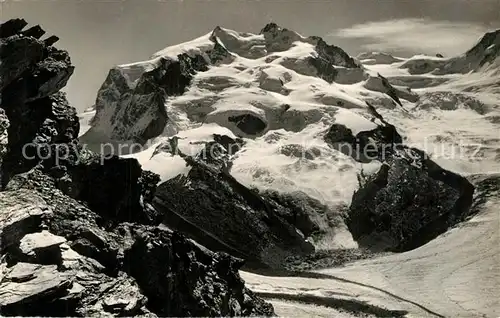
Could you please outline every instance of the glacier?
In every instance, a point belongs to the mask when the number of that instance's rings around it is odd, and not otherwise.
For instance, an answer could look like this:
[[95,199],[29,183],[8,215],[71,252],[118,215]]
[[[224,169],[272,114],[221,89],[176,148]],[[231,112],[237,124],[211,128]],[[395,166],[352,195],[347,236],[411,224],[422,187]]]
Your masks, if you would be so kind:
[[[488,197],[474,216],[416,249],[347,263],[343,266],[310,270],[293,276],[240,272],[249,288],[272,303],[277,314],[285,316],[350,317],[353,313],[342,309],[349,304],[363,308],[366,316],[446,317],[499,316],[500,250],[499,190],[500,146],[500,30],[489,32],[472,48],[460,56],[447,58],[422,55],[406,58],[379,52],[364,53],[354,58],[339,48],[315,36],[305,36],[270,23],[258,34],[238,32],[220,27],[197,39],[156,52],[148,60],[113,67],[98,93],[95,105],[80,115],[82,128],[79,139],[93,150],[137,159],[143,168],[159,174],[162,182],[187,174],[191,169],[180,155],[155,150],[174,137],[178,137],[178,147],[181,154],[196,155],[215,134],[244,139],[245,144],[232,158],[231,176],[244,185],[261,191],[274,190],[283,193],[302,192],[334,210],[350,205],[355,192],[359,189],[359,174],[374,174],[381,166],[380,161],[360,162],[329,146],[324,137],[332,124],[340,124],[351,130],[353,134],[374,129],[378,126],[368,105],[373,105],[382,117],[397,128],[406,145],[424,150],[439,165],[468,179],[476,188],[475,198],[482,196]],[[314,243],[318,250],[357,249],[358,245],[338,214],[338,222],[325,237]],[[171,79],[166,88],[158,89],[158,83]],[[370,307],[387,308],[387,312],[379,312]],[[104,150],[101,145],[112,143]]]

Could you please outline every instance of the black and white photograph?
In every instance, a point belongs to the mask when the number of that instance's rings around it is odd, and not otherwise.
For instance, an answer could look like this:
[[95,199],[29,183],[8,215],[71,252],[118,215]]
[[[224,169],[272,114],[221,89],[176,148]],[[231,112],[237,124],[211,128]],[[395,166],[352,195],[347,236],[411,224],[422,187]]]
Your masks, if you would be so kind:
[[500,0],[0,0],[0,317],[289,317],[500,318]]

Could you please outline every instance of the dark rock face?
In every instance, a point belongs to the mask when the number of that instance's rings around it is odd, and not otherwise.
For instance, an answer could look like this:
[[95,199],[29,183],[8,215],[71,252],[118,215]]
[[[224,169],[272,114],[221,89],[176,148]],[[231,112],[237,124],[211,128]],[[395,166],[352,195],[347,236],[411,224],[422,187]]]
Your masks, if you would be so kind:
[[338,72],[334,66],[327,60],[322,58],[318,58],[310,57],[308,59],[310,64],[315,68],[318,76],[319,77],[329,83],[333,83],[335,80],[338,74]]
[[250,114],[244,114],[246,115],[232,116],[228,117],[228,121],[233,123],[244,133],[248,135],[258,135],[263,133],[267,127],[266,123],[257,117]]
[[[0,105],[0,157],[2,184],[0,195],[0,266],[5,274],[0,277],[0,311],[3,316],[137,316],[152,317],[161,316],[274,315],[273,308],[246,288],[238,273],[242,261],[226,254],[210,252],[171,230],[156,227],[164,217],[151,206],[160,176],[141,169],[136,159],[103,158],[82,146],[77,139],[79,127],[76,113],[60,90],[73,70],[67,53],[49,46],[58,38],[52,36],[41,42],[36,39],[44,33],[37,26],[22,32],[26,24],[23,20],[12,20],[0,26],[2,56],[18,64],[2,64],[0,71],[2,99]],[[163,85],[165,92],[170,93],[180,90],[190,79],[177,77],[178,82]],[[171,74],[148,74],[160,80],[179,74],[188,74],[190,70],[178,69]],[[196,67],[186,62],[178,67]]]
[[284,51],[289,49],[295,41],[302,40],[314,45],[317,56],[308,58],[308,62],[317,72],[317,76],[330,83],[334,82],[338,72],[335,67],[356,68],[360,68],[353,58],[339,47],[327,44],[321,37],[315,36],[311,36],[306,38],[302,38],[296,33],[290,30],[281,27],[274,23],[268,23],[259,33],[264,35],[266,48],[268,52]]
[[42,37],[46,32],[38,25],[36,25],[26,30],[21,32],[23,36],[32,37],[38,39]]
[[[270,23],[260,32],[265,36],[248,39],[245,34],[241,34],[241,38],[235,37],[233,33],[219,27],[215,28],[209,38],[213,45],[198,47],[203,52],[178,54],[175,58],[160,56],[164,53],[159,53],[150,61],[118,66],[111,69],[97,96],[95,106],[96,114],[91,122],[91,129],[80,138],[84,141],[88,138],[93,141],[97,139],[115,141],[119,143],[144,143],[162,133],[168,122],[169,102],[168,97],[182,95],[189,87],[195,74],[208,70],[208,66],[216,66],[234,61],[237,55],[252,59],[262,58],[267,54],[286,50],[292,47],[296,40],[313,45],[315,49],[314,56],[310,57],[296,70],[310,76],[317,76],[331,83],[341,71],[350,76],[342,76],[345,85],[366,76],[356,61],[340,48],[329,44],[319,37],[303,37],[294,32]],[[228,119],[237,125],[242,135],[259,136],[266,131],[268,124],[267,120],[248,114]],[[291,91],[284,86],[283,80],[273,79],[261,79],[265,89],[288,95]],[[220,91],[232,85],[232,82],[220,83],[203,82],[199,83],[198,88]],[[196,115],[188,113],[188,118],[198,121],[203,121],[209,111],[210,107],[196,110]],[[290,59],[292,64],[294,59]]]
[[[130,214],[138,213],[141,209],[139,202],[142,191],[141,187],[138,181],[142,174],[142,170],[138,162],[134,159],[123,159],[115,157],[105,160],[101,160],[101,158],[95,158],[90,162],[72,167],[68,169],[68,175],[71,180],[72,191],[67,194],[77,199],[87,202],[90,209],[102,215],[109,213],[114,214],[116,218],[122,221],[133,221],[139,218]],[[124,185],[123,188],[116,185]]]
[[[1,193],[2,208],[12,212],[9,219],[21,220],[25,212],[17,207],[20,203],[19,197],[24,198],[27,211],[42,207],[49,210],[38,217],[39,222],[28,228],[24,226],[19,228],[36,232],[44,227],[51,233],[67,237],[68,243],[61,245],[57,265],[52,267],[16,262],[9,270],[23,272],[26,279],[13,281],[10,274],[0,282],[0,306],[4,315],[40,315],[63,316],[70,315],[85,316],[98,314],[135,316],[146,314],[150,310],[162,316],[186,316],[273,315],[273,309],[244,287],[244,283],[237,273],[243,262],[223,253],[213,253],[169,230],[137,224],[123,223],[112,229],[104,230],[98,225],[100,216],[54,188],[49,177],[38,171],[32,171],[29,176],[19,176],[12,180],[7,191]],[[24,289],[24,296],[14,292],[16,286]],[[50,284],[43,284],[43,279],[50,279]],[[31,188],[35,190],[23,190],[18,187]],[[9,241],[15,243],[11,235]]]
[[[129,74],[124,74],[125,71],[118,68],[111,69],[106,80],[99,91],[96,102],[96,114],[92,121],[92,125],[96,125],[101,121],[105,122],[109,121],[112,126],[108,137],[115,140],[131,140],[141,143],[161,134],[168,120],[168,116],[165,107],[165,101],[168,96],[182,95],[191,82],[193,75],[198,71],[206,71],[208,64],[202,56],[191,57],[186,54],[180,54],[175,61],[164,58],[160,58],[153,69],[145,72],[140,68],[136,70],[132,68],[128,70]],[[137,124],[140,118],[149,122],[146,126]],[[139,74],[137,78],[133,78],[134,72]]]
[[469,50],[465,53],[466,57],[473,58],[479,58],[478,68],[488,63],[493,62],[496,58],[500,57],[500,29],[494,31],[488,32],[479,40],[478,44]]
[[208,142],[199,154],[196,155],[195,159],[202,161],[218,170],[225,169],[229,172],[230,168],[229,165],[232,165],[231,158],[228,151],[222,146],[216,142]]
[[232,61],[234,58],[232,54],[226,49],[217,36],[217,33],[221,31],[221,27],[216,27],[211,35],[210,40],[215,44],[213,49],[206,52],[209,57],[211,64],[217,65],[218,64],[223,63],[227,61]]
[[321,37],[313,36],[307,38],[315,45],[315,49],[317,53],[317,57],[308,57],[309,63],[317,70],[317,76],[329,83],[331,83],[335,81],[339,72],[335,67],[341,67],[355,69],[359,69],[360,67],[352,57],[339,47],[327,44]]
[[2,76],[0,80],[0,88],[2,90],[14,80],[20,77],[20,75],[42,59],[44,54],[44,47],[42,42],[38,41],[32,41],[31,39],[17,35],[0,40],[0,55],[2,62],[0,69]]
[[69,106],[63,93],[57,92],[66,84],[74,69],[67,52],[55,49],[34,38],[18,33],[0,40],[0,51],[2,62],[0,69],[1,79],[0,87],[2,99],[0,105],[11,123],[8,128],[8,142],[10,150],[3,158],[2,173],[2,186],[6,185],[11,175],[29,170],[40,160],[48,156],[45,145],[52,143],[67,142],[77,137],[79,130],[78,118],[74,109]]
[[269,23],[259,32],[264,36],[265,40],[265,44],[267,52],[278,52],[288,50],[292,46],[294,42],[300,39],[299,35],[293,31],[279,26],[275,23]]
[[315,36],[311,36],[310,39],[316,42],[316,50],[319,56],[320,57],[326,60],[331,64],[343,67],[350,68],[360,68],[360,65],[357,64],[354,59],[339,47],[332,45],[327,44],[322,38]]
[[341,124],[333,124],[323,138],[329,145],[345,154],[350,156],[357,161],[365,163],[375,160],[384,160],[390,156],[394,149],[402,145],[402,138],[396,130],[394,126],[386,124],[380,125],[375,129],[368,131],[361,131],[355,137],[350,129]]
[[187,157],[186,161],[192,166],[187,176],[182,175],[164,182],[158,187],[153,205],[165,215],[164,223],[170,227],[183,231],[212,250],[223,251],[247,259],[250,266],[262,266],[279,267],[282,261],[286,256],[294,254],[308,254],[315,248],[296,231],[295,226],[287,222],[276,210],[282,208],[242,185],[226,172],[217,170],[200,161]]
[[466,94],[455,92],[430,92],[422,95],[423,98],[414,106],[418,109],[429,109],[438,108],[447,111],[455,110],[461,107],[474,111],[481,115],[484,115],[488,113],[488,106],[486,105],[478,99]]
[[313,235],[319,235],[324,234],[325,230],[322,224],[328,223],[328,215],[329,209],[319,201],[308,196],[304,192],[283,193],[283,194],[276,191],[268,190],[259,193],[268,200],[272,200],[276,205],[283,207],[276,210],[277,213],[290,224],[294,225],[305,237],[309,237]]
[[12,19],[5,22],[0,25],[0,38],[6,38],[17,34],[21,32],[28,24],[25,20],[20,18],[15,18],[17,19]]
[[348,128],[337,125],[332,126],[325,139],[332,144],[342,142],[352,145],[357,144],[363,145],[368,139],[374,140],[376,149],[382,148],[385,152],[375,151],[376,159],[384,163],[377,173],[365,180],[358,191],[354,193],[346,222],[355,240],[363,246],[373,249],[388,249],[394,251],[406,251],[423,245],[465,218],[469,214],[474,188],[465,178],[442,168],[434,162],[422,151],[404,146],[401,137],[392,125],[388,124],[383,120],[385,124],[371,131],[360,132],[355,138]]
[[461,55],[447,59],[434,60],[428,59],[420,59],[408,61],[400,67],[406,69],[412,74],[421,74],[430,72],[437,75],[459,73],[464,74],[473,71],[478,71],[484,66],[490,63],[494,63],[500,56],[500,29],[485,33],[483,37],[479,39],[476,45]]
[[[0,307],[4,315],[19,315],[84,316],[100,314],[133,316],[146,314],[155,317],[150,311],[162,316],[273,315],[272,306],[265,303],[244,287],[244,283],[239,276],[238,270],[244,263],[226,254],[213,253],[169,230],[140,224],[122,223],[105,229],[99,224],[115,224],[121,220],[111,215],[99,215],[55,188],[54,180],[39,170],[35,169],[23,175],[18,175],[12,179],[5,192],[0,193],[2,205],[2,215],[8,215],[9,228],[1,233],[12,233],[17,236],[8,235],[3,242],[12,242],[11,246],[15,247],[24,235],[45,229],[50,233],[67,239],[67,243],[60,247],[60,254],[55,257],[47,252],[41,259],[51,259],[58,265],[57,269],[34,264],[24,270],[30,279],[19,283],[28,284],[21,286],[27,295],[21,300],[16,293],[4,292],[0,298]],[[0,290],[9,291],[14,287],[8,277],[0,282]],[[38,279],[50,278],[55,287],[42,284]],[[11,252],[6,246],[8,258],[16,260],[18,253]],[[25,265],[15,261],[11,270]],[[27,206],[24,210],[19,208],[19,203]],[[110,288],[102,289],[103,284]],[[48,307],[48,303],[56,305]]]
[[[150,307],[161,316],[189,316],[193,317],[202,316],[228,316],[273,315],[272,306],[267,304],[262,301],[254,302],[255,295],[245,288],[244,283],[237,273],[243,262],[224,253],[213,253],[198,245],[186,240],[183,236],[156,228],[147,230],[139,229],[135,242],[125,254],[124,264],[137,279],[140,285],[148,296]],[[190,286],[192,282],[196,282],[197,293],[191,291],[194,286]]]

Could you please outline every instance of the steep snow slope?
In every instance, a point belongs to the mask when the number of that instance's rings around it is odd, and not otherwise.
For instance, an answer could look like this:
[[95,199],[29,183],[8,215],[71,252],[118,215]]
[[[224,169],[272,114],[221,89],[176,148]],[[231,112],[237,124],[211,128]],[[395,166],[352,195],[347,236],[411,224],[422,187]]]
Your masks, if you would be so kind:
[[[263,189],[274,189],[285,192],[302,191],[335,209],[350,203],[353,192],[358,188],[358,174],[374,172],[379,168],[379,162],[360,163],[327,145],[322,137],[333,123],[341,123],[355,133],[376,127],[366,101],[374,105],[387,121],[396,126],[407,144],[426,150],[443,167],[462,174],[488,174],[500,171],[500,84],[499,31],[489,33],[464,55],[448,59],[425,56],[418,56],[408,59],[375,52],[361,55],[355,60],[337,47],[329,46],[318,37],[306,37],[270,23],[260,34],[240,33],[218,27],[211,33],[189,42],[157,52],[147,61],[118,66],[113,70],[99,92],[95,108],[81,116],[88,129],[80,138],[94,148],[111,141],[115,153],[137,158],[145,168],[160,174],[163,181],[190,170],[180,156],[154,150],[173,136],[177,136],[180,152],[193,155],[201,149],[200,142],[213,140],[213,133],[244,137],[246,144],[235,156],[231,174],[243,184]],[[316,296],[333,300],[340,298],[363,300],[378,307],[411,312],[416,318],[424,315],[467,316],[479,314],[498,315],[493,300],[498,293],[492,287],[498,282],[493,260],[498,251],[498,211],[493,202],[481,214],[462,226],[413,251],[353,264],[343,269],[333,269],[323,272],[372,286],[364,286],[323,276],[319,279],[274,278],[243,274],[254,289],[277,299],[274,303],[278,313],[291,314],[289,301],[300,302],[299,309],[314,316],[338,314],[343,306],[332,306]],[[149,72],[168,72],[179,60],[183,85],[157,99],[148,89],[137,89],[137,85],[148,80]],[[357,247],[349,233],[340,221],[337,229],[316,245],[322,248]],[[168,119],[160,126],[155,116],[162,116],[165,109]],[[117,149],[117,144],[130,146]]]

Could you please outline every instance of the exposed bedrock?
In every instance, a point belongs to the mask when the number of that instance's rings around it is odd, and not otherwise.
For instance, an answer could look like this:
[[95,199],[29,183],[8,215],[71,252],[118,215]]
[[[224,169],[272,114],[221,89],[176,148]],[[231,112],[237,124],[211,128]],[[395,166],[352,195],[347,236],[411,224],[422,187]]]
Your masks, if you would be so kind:
[[393,149],[402,145],[403,139],[394,126],[390,125],[379,125],[375,129],[368,131],[362,131],[354,135],[352,130],[341,124],[333,124],[325,134],[324,139],[330,146],[346,155],[351,156],[354,160],[365,163],[375,160],[384,160],[393,153]]
[[105,81],[98,92],[95,105],[96,114],[91,122],[92,127],[89,132],[90,138],[105,138],[121,142],[129,141],[142,143],[161,134],[168,121],[168,113],[167,98],[184,94],[191,83],[194,75],[198,72],[207,70],[209,65],[216,65],[230,61],[234,56],[223,46],[215,31],[210,38],[214,43],[213,48],[196,55],[183,53],[173,57],[157,57],[147,65],[139,63],[134,64],[117,66],[111,69]]
[[[4,249],[2,253],[7,256],[9,264],[0,282],[0,306],[3,315],[91,316],[95,315],[116,316],[156,316],[153,312],[161,316],[216,316],[273,315],[272,307],[259,299],[245,287],[238,273],[238,268],[244,263],[226,254],[213,253],[169,230],[140,224],[122,223],[112,228],[105,229],[97,224],[110,217],[99,215],[54,188],[51,179],[39,171],[34,171],[23,181],[13,179],[7,191],[0,193],[2,216],[7,216],[0,224],[7,227],[3,233],[13,233],[3,237]],[[51,241],[36,241],[37,237],[53,237]]]
[[346,223],[355,240],[362,246],[377,250],[405,251],[421,246],[460,222],[469,216],[474,187],[465,177],[444,169],[430,159],[423,151],[405,146],[395,128],[382,119],[383,124],[370,131],[361,131],[355,137],[351,130],[340,124],[334,124],[325,135],[325,141],[335,148],[361,162],[379,161],[384,163],[377,173],[367,177],[361,176],[360,189],[353,196]]
[[237,127],[239,129],[244,133],[250,135],[256,135],[260,134],[267,128],[267,124],[257,117],[253,116],[250,114],[244,114],[246,115],[230,116],[228,117],[228,121],[234,123]]
[[[303,37],[295,32],[281,27],[274,23],[268,23],[259,33],[264,35],[266,48],[268,53],[284,51],[290,49],[295,41],[301,41],[313,45],[317,54],[307,58],[308,63],[316,72],[316,76],[330,83],[336,81],[339,72],[345,73],[345,69],[360,69],[360,65],[355,60],[339,47],[327,44],[321,37],[315,36]],[[356,77],[358,81],[365,76],[360,72]]]
[[369,77],[363,85],[365,88],[373,91],[377,91],[386,94],[394,100],[394,102],[403,107],[401,99],[410,101],[411,102],[417,102],[419,99],[419,95],[413,92],[409,89],[404,87],[398,87],[391,84],[388,79],[379,74],[377,77]]
[[304,235],[299,233],[294,224],[288,222],[283,216],[291,212],[278,212],[287,208],[265,198],[241,184],[223,169],[220,170],[197,159],[186,157],[187,162],[191,165],[191,170],[186,176],[180,175],[159,185],[153,203],[154,207],[165,215],[163,222],[168,226],[182,232],[213,250],[226,252],[246,259],[250,267],[280,267],[286,257],[296,254],[307,254],[314,251],[313,245],[307,241]]
[[10,34],[28,23],[21,19],[16,22],[8,22],[2,25],[2,34],[6,34],[0,41],[0,51],[2,62],[0,68],[1,107],[9,122],[7,129],[8,151],[2,158],[2,186],[6,185],[11,175],[29,170],[46,154],[36,150],[45,144],[67,142],[77,137],[79,130],[79,124],[75,109],[68,105],[65,95],[58,91],[65,86],[74,69],[67,52],[57,49],[34,37],[19,32],[15,34]]
[[168,120],[167,111],[165,107],[165,103],[168,96],[182,95],[191,82],[193,75],[198,71],[207,70],[207,63],[201,55],[191,57],[186,54],[182,54],[177,57],[177,60],[162,58],[155,60],[151,70],[144,70],[142,65],[121,66],[111,69],[106,80],[99,90],[95,106],[96,114],[91,123],[97,132],[112,140],[125,141],[144,142],[161,134]]

